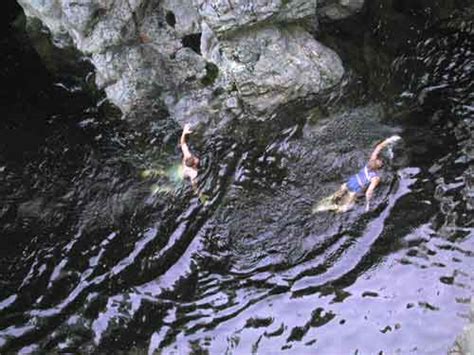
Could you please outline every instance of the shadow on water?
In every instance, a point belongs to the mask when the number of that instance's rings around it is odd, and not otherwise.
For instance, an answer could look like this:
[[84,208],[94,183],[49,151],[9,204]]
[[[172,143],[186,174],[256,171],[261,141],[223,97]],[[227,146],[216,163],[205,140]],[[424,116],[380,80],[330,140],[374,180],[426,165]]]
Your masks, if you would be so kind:
[[[429,38],[394,61],[394,71],[402,81],[403,92],[390,103],[368,102],[355,108],[336,101],[326,115],[315,109],[303,114],[298,124],[273,132],[270,142],[252,136],[245,146],[217,136],[202,150],[203,166],[200,184],[210,201],[203,205],[187,185],[173,185],[163,177],[141,175],[144,170],[163,170],[179,161],[178,128],[164,117],[138,128],[113,117],[97,99],[80,90],[70,93],[45,71],[33,51],[8,32],[0,44],[10,55],[2,57],[2,81],[8,83],[37,74],[31,85],[2,85],[2,116],[0,134],[1,227],[0,274],[0,351],[44,352],[48,351],[111,352],[118,350],[175,353],[209,352],[216,353],[275,353],[286,349],[293,352],[362,353],[424,351],[445,352],[460,330],[472,288],[474,261],[472,214],[472,138],[467,135],[472,102],[472,83],[463,76],[472,73],[472,53],[460,50],[472,44],[472,34],[465,32],[426,34]],[[362,202],[347,214],[312,213],[313,206],[365,163],[375,142],[392,134],[401,134],[405,140],[388,164],[372,210],[364,214]],[[435,62],[431,45],[443,54]],[[155,184],[168,184],[168,189],[153,190]],[[420,327],[420,324],[443,324],[438,327]]]

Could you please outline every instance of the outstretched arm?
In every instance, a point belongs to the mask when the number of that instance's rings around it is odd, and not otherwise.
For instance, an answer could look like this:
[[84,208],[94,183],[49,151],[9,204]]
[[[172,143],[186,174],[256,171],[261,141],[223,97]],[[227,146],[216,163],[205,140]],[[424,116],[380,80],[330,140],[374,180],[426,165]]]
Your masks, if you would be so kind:
[[377,176],[372,178],[369,186],[366,192],[366,211],[369,211],[370,207],[370,201],[373,195],[375,189],[378,185],[380,182],[380,177]]
[[378,159],[378,157],[383,148],[384,148],[388,145],[393,143],[401,139],[401,137],[394,135],[384,140],[376,146],[370,157],[370,160],[374,160]]
[[370,160],[374,160],[378,159],[378,157],[381,151],[386,147],[388,143],[387,140],[384,140],[376,146],[376,147],[372,153],[370,157]]
[[190,134],[192,132],[190,128],[190,124],[185,124],[180,140],[180,146],[183,154],[183,158],[186,159],[192,156],[186,141],[186,135]]

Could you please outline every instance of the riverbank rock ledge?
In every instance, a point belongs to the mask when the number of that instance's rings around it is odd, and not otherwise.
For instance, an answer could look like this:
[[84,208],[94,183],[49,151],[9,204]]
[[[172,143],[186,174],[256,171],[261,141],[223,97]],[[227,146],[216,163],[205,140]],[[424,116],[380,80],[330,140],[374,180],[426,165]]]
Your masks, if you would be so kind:
[[165,108],[175,120],[182,123],[188,121],[219,124],[240,117],[263,119],[270,117],[279,107],[295,100],[312,98],[331,89],[339,83],[344,72],[341,61],[336,53],[315,40],[301,24],[316,22],[316,1],[297,0],[174,0],[18,0],[29,19],[37,18],[48,28],[53,42],[60,47],[73,46],[89,57],[96,70],[96,84],[125,115],[154,113],[154,108]]

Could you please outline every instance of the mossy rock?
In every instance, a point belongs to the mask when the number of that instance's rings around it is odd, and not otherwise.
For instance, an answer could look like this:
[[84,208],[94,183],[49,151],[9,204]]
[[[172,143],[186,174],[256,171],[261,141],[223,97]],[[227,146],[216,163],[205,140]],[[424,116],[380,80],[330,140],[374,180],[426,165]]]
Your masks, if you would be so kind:
[[201,79],[201,83],[206,86],[208,86],[213,85],[219,74],[219,70],[217,66],[213,63],[207,62],[205,67],[206,69],[206,75]]

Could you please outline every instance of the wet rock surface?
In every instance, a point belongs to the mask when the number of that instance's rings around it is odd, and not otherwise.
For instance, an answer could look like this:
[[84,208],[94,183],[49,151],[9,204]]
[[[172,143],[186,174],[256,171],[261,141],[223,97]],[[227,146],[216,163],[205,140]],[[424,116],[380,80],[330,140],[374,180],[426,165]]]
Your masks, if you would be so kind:
[[356,13],[361,11],[365,3],[365,0],[324,0],[319,3],[321,17],[325,20],[329,20],[333,21],[340,20],[350,17]]

